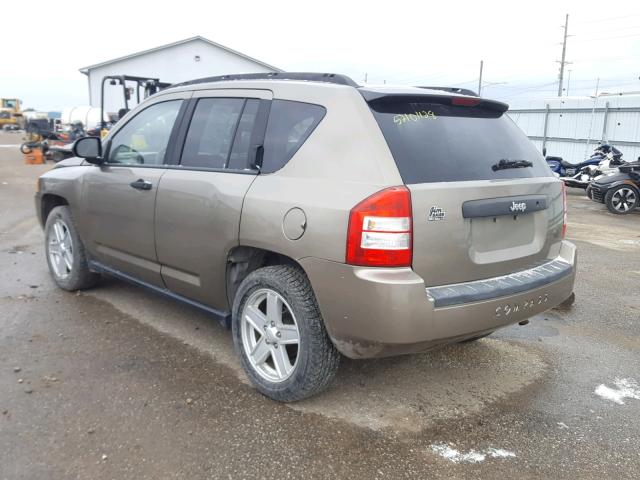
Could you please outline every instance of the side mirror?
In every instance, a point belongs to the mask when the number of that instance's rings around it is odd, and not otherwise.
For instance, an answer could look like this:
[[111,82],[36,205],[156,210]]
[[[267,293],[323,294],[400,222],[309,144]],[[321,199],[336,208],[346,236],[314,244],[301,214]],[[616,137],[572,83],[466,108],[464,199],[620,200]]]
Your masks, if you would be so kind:
[[546,153],[547,151],[546,147],[543,147],[542,152],[543,157],[546,157]]
[[72,148],[73,155],[84,159],[90,163],[99,165],[105,161],[102,157],[102,141],[97,137],[82,137],[75,142]]

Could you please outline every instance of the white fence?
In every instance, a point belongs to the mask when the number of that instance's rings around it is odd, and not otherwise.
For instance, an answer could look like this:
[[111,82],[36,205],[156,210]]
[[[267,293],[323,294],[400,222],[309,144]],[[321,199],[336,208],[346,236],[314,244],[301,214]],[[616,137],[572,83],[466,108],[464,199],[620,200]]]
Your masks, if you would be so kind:
[[537,146],[540,151],[546,147],[547,155],[559,156],[568,161],[577,162],[589,156],[598,142],[606,142],[620,149],[624,154],[623,159],[634,162],[640,155],[640,95],[602,95],[598,97],[564,97],[526,102],[520,102],[511,106],[509,115]]

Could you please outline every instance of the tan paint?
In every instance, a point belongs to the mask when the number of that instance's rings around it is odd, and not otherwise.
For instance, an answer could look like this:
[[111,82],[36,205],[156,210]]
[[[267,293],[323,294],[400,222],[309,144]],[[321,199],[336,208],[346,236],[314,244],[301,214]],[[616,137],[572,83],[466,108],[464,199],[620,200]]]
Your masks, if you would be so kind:
[[[560,182],[551,178],[410,185],[414,214],[414,268],[386,269],[344,265],[347,223],[350,209],[371,193],[403,183],[383,136],[362,96],[352,87],[308,82],[263,80],[222,82],[181,87],[151,97],[126,116],[107,138],[107,142],[137,111],[159,101],[180,98],[219,96],[286,99],[324,105],[328,114],[286,166],[274,174],[246,175],[237,173],[156,168],[78,166],[55,169],[41,177],[42,193],[59,195],[67,199],[91,255],[120,270],[154,284],[163,284],[177,293],[221,310],[228,310],[225,273],[228,254],[238,244],[272,250],[297,260],[309,277],[331,338],[343,354],[356,358],[413,352],[486,332],[527,318],[564,301],[573,289],[573,276],[527,293],[465,305],[435,309],[424,287],[487,278],[525,269],[534,263],[559,257],[575,265],[575,246],[560,239],[562,224]],[[546,194],[550,208],[509,222],[503,219],[493,225],[481,219],[472,221],[461,217],[461,205],[465,200],[527,194]],[[496,308],[505,302],[517,303],[543,293],[548,302],[506,318],[495,318]],[[305,232],[299,239],[285,237],[285,216],[293,209],[304,210]],[[131,189],[127,183],[140,177],[152,181],[155,188],[147,193]],[[426,222],[428,209],[435,205],[446,211],[445,221]],[[519,234],[507,236],[515,225]]]

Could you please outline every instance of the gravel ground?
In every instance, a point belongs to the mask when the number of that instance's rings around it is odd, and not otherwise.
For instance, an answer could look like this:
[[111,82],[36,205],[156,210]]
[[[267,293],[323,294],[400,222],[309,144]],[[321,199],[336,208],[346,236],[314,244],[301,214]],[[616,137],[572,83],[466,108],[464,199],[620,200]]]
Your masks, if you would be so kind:
[[51,166],[25,166],[15,145],[21,143],[19,134],[0,133],[0,479],[133,478],[412,478],[637,478],[640,467],[640,299],[636,285],[640,279],[640,214],[618,217],[571,190],[569,238],[578,244],[580,260],[574,308],[537,315],[527,327],[513,326],[473,344],[451,346],[425,354],[371,361],[344,361],[337,379],[328,392],[294,405],[281,405],[264,398],[248,384],[235,357],[230,333],[200,312],[114,280],[105,280],[98,288],[78,294],[59,291],[49,278],[43,253],[42,234],[33,213],[33,191],[36,177]]

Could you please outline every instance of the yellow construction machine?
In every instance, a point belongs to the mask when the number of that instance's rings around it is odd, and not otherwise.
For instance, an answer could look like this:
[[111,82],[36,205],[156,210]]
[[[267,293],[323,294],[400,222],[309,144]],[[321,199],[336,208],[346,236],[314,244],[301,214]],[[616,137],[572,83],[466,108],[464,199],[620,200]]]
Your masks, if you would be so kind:
[[24,128],[24,124],[20,100],[15,98],[0,98],[0,130],[4,129],[4,125],[10,125],[16,128]]

